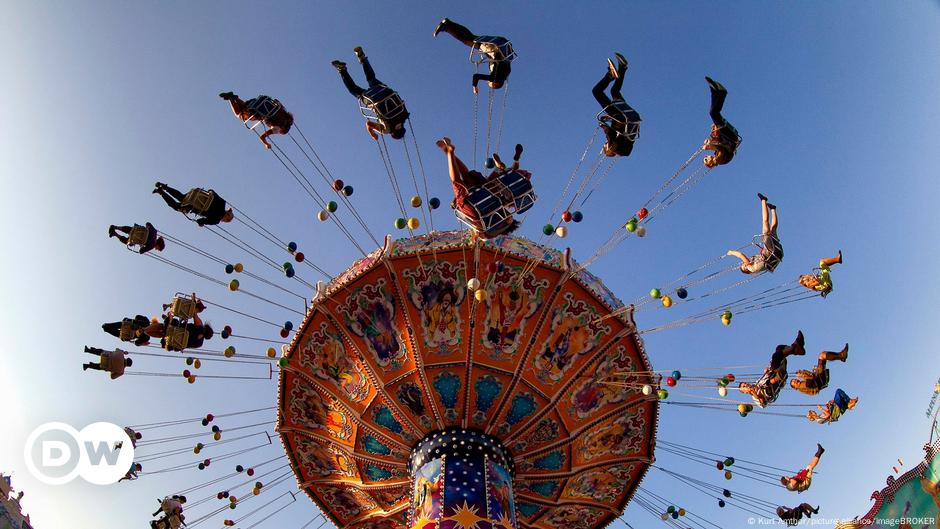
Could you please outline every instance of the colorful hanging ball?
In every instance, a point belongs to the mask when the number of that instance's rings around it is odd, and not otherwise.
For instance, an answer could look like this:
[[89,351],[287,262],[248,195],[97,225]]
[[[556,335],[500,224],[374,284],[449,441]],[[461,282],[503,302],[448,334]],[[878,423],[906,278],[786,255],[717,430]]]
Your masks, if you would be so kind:
[[281,368],[286,367],[288,364],[288,360],[286,357],[282,357],[279,361],[278,363]]
[[735,376],[732,374],[730,373],[723,377],[730,381],[728,382],[734,382],[735,380]]
[[227,346],[224,351],[224,355],[226,358],[230,358],[234,356],[236,352],[236,350],[234,346]]
[[677,370],[674,370],[671,374],[672,377],[677,381],[681,379],[681,372]]
[[432,210],[436,209],[440,207],[440,199],[436,197],[432,197],[428,202],[429,205]]
[[199,463],[198,465],[198,469],[200,470],[204,470],[205,469],[205,465],[203,463]]
[[295,255],[295,261],[299,263],[303,262],[305,258],[305,254],[302,252],[297,252]]
[[660,400],[664,400],[668,398],[668,391],[664,389],[660,389],[657,391],[657,395]]
[[727,457],[724,462],[725,466],[731,466],[733,465],[735,461],[733,457]]
[[187,357],[186,360],[186,364],[189,365],[193,365],[194,361],[195,360],[191,357]]
[[240,473],[244,471],[244,467],[241,465],[236,465],[236,472]]
[[673,304],[673,302],[670,296],[666,295],[663,295],[661,299],[662,305],[666,308],[670,308]]
[[488,295],[486,290],[482,289],[479,289],[475,291],[474,295],[476,300],[481,302],[486,300]]
[[729,326],[731,323],[731,319],[729,318],[722,317],[721,320],[722,324],[726,326]]
[[289,334],[289,331],[286,329],[282,328],[279,333],[279,334],[281,337],[282,338],[287,338]]
[[237,497],[233,495],[232,494],[229,498],[230,503],[233,504],[237,503]]
[[731,491],[727,489],[723,489],[723,496],[727,498],[731,498],[732,496],[732,495]]
[[746,407],[747,407],[747,411],[749,412],[753,411],[753,405],[751,404],[747,404]]
[[415,208],[421,207],[422,203],[422,200],[420,196],[416,195],[411,197],[410,202],[411,206]]
[[187,369],[182,372],[182,376],[185,378],[189,378],[191,375],[191,374],[190,370]]
[[672,387],[676,386],[676,379],[675,379],[672,377],[667,377],[666,382],[667,386]]
[[213,425],[211,429],[212,432],[219,432],[221,431],[219,426],[217,425]]
[[400,230],[405,228],[407,224],[407,221],[403,218],[397,218],[394,222],[394,226],[395,228]]
[[493,169],[495,166],[495,162],[492,157],[487,157],[484,163],[485,168],[488,169]]
[[555,234],[560,238],[564,238],[566,237],[568,232],[567,227],[563,226],[558,226],[555,231]]
[[643,395],[650,395],[652,392],[652,386],[648,385],[643,385],[642,390]]
[[343,187],[342,192],[344,196],[348,197],[354,194],[354,190],[353,186],[347,185]]
[[327,210],[331,213],[336,212],[338,208],[338,206],[337,202],[333,201],[329,201],[327,204]]
[[636,235],[641,238],[645,237],[647,233],[647,229],[643,226],[638,226],[636,230]]
[[217,441],[219,441],[221,438],[221,432],[217,432],[213,434],[213,439]]
[[562,220],[565,222],[570,222],[572,219],[572,215],[570,211],[566,210],[562,213]]
[[252,490],[252,493],[254,496],[258,496],[260,494],[261,490],[256,488]]
[[194,368],[198,369],[201,368],[201,360],[197,359],[195,359],[193,364]]
[[554,232],[554,226],[551,224],[545,224],[542,230],[544,235],[551,236]]
[[666,512],[670,514],[671,514],[676,511],[676,507],[671,505],[667,508]]
[[637,211],[636,217],[641,220],[645,219],[648,215],[648,209],[644,207]]
[[230,496],[230,492],[228,491],[224,491],[223,494],[223,498],[229,498]]
[[214,419],[214,415],[210,413],[211,414],[207,414],[206,419],[210,422],[212,422]]
[[678,519],[679,517],[679,515],[677,511],[676,511],[672,513],[671,516],[674,519]]
[[721,317],[730,320],[732,319],[733,315],[731,311],[730,311],[727,310],[722,313]]
[[746,404],[742,403],[738,405],[737,408],[739,412],[745,412],[747,411]]
[[733,476],[732,472],[726,470],[724,474],[725,479],[727,480],[731,480]]
[[686,515],[686,511],[684,508],[680,508],[678,511],[679,516],[684,516]]
[[220,334],[223,340],[229,338],[230,334],[231,334],[229,331],[223,330]]
[[259,489],[263,488],[263,486],[262,482],[258,481],[259,482],[255,482],[255,488]]
[[254,469],[252,468],[248,468],[246,472],[248,476],[253,476],[254,474]]
[[296,242],[289,242],[287,246],[289,252],[292,253],[296,251],[298,246]]
[[241,263],[235,263],[234,267],[234,272],[237,273],[242,273],[244,270],[244,265]]
[[574,211],[573,213],[572,211],[572,219],[575,223],[579,223],[583,220],[583,216],[582,212],[578,211]]
[[481,283],[479,279],[474,277],[469,280],[468,279],[467,288],[472,291],[476,291],[480,287]]
[[487,264],[486,268],[487,272],[491,274],[497,272],[497,266],[496,262],[491,262]]
[[201,422],[202,426],[208,426],[209,422],[208,420],[204,418]]
[[332,184],[333,189],[336,191],[340,191],[344,186],[344,182],[340,179],[336,179]]
[[624,226],[627,231],[632,233],[636,231],[637,227],[637,225],[635,221],[632,220],[627,222]]
[[271,347],[269,347],[266,352],[267,356],[270,358],[275,358],[276,356],[276,352],[275,348]]
[[662,521],[667,521],[669,518],[669,514],[665,513],[662,513],[660,516]]
[[286,277],[291,278],[295,276],[295,270],[292,268],[288,268],[285,272]]
[[504,268],[504,263],[501,261],[496,261],[497,270],[498,272],[502,272]]
[[285,321],[283,328],[289,331],[293,329],[293,323],[290,321]]
[[[221,491],[217,493],[217,499],[223,499],[223,491],[222,493]],[[229,520],[225,520],[224,519],[223,524],[227,526],[230,524],[228,524]]]
[[720,461],[716,463],[716,466],[718,470],[722,470],[724,469],[724,465],[723,462]]
[[287,261],[286,261],[282,264],[282,268],[285,270],[286,270],[293,267],[293,265],[291,262]]
[[660,298],[661,294],[661,290],[657,288],[653,288],[650,290],[650,294],[649,294],[651,298],[656,299]]
[[231,264],[227,264],[225,267],[225,273],[228,274],[232,274],[234,271],[234,266]]
[[205,459],[203,463],[206,467],[210,466],[211,460],[209,459]]
[[329,212],[325,210],[320,210],[317,215],[318,220],[321,221],[326,221],[329,217]]
[[730,381],[726,378],[722,377],[718,382],[720,386],[724,387],[729,385]]
[[688,293],[686,289],[681,287],[676,290],[676,295],[681,299],[686,299],[688,295]]
[[720,500],[719,499],[718,504],[720,508],[724,508],[726,504],[727,503],[723,500]]
[[223,327],[223,331],[229,334],[231,334],[233,331],[232,327],[230,325],[226,325]]
[[718,392],[719,396],[724,397],[726,397],[728,392],[727,388],[722,386],[718,388]]
[[420,224],[418,219],[416,217],[412,217],[407,220],[407,225],[410,230],[414,230],[418,228]]
[[234,279],[230,281],[229,285],[229,289],[232,291],[237,291],[239,287],[239,281],[236,279]]

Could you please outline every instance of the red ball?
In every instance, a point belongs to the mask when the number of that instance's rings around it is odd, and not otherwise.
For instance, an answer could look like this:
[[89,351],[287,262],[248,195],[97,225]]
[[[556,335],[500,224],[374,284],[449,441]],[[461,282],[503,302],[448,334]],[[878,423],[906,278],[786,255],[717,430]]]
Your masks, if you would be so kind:
[[184,370],[182,374],[184,378],[188,378],[191,376],[191,372],[187,369],[188,370]]
[[648,211],[646,207],[640,209],[637,213],[637,217],[641,220],[647,217],[648,215]]
[[287,338],[289,333],[290,332],[286,329],[282,328],[280,332],[280,336],[283,338]]
[[729,373],[730,374],[727,374],[725,378],[730,382],[732,382],[735,380],[735,376],[734,375]]
[[211,460],[209,459],[205,459],[203,463],[205,466],[209,466],[211,462]]
[[338,191],[342,190],[344,186],[344,182],[340,179],[335,179],[332,185],[334,190]]
[[253,476],[254,472],[254,470],[253,468],[249,468],[246,473],[247,473],[248,476]]
[[676,384],[676,380],[672,377],[668,377],[666,380],[666,384],[671,387],[674,387]]
[[223,492],[219,492],[217,495],[217,498],[221,500],[224,496],[224,494]]
[[232,328],[230,325],[225,325],[222,330],[228,334],[231,334],[232,332]]
[[304,261],[305,257],[304,253],[300,252],[297,252],[295,255],[295,261],[297,261],[299,263]]
[[211,414],[207,414],[206,419],[210,422],[214,420],[214,415],[210,413]]
[[570,222],[572,218],[572,215],[570,211],[567,210],[562,213],[562,220],[565,222]]

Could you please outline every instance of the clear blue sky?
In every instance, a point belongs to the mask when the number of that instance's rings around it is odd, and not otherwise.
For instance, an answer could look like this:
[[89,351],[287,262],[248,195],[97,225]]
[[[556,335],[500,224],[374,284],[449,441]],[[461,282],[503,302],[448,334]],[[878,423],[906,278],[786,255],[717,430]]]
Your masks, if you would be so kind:
[[[763,363],[773,348],[803,328],[811,351],[852,343],[850,362],[833,367],[833,384],[861,397],[860,405],[839,423],[825,428],[797,419],[663,408],[660,438],[783,467],[801,467],[819,440],[828,448],[812,489],[798,499],[822,505],[825,517],[861,515],[897,457],[915,463],[930,426],[924,415],[937,377],[937,295],[936,202],[940,128],[940,6],[939,2],[707,3],[686,1],[574,4],[568,2],[466,5],[454,3],[261,4],[248,2],[74,3],[5,2],[0,31],[5,129],[0,146],[3,323],[0,329],[3,434],[0,438],[0,469],[13,470],[36,526],[117,529],[145,524],[155,497],[209,478],[195,472],[103,488],[77,482],[65,487],[44,487],[28,476],[21,457],[24,438],[39,423],[60,419],[79,426],[99,420],[128,424],[267,406],[275,401],[274,382],[219,383],[126,377],[110,384],[100,373],[81,373],[82,345],[115,346],[98,325],[140,312],[152,315],[173,292],[195,290],[281,321],[282,315],[127,252],[105,235],[108,224],[153,221],[159,228],[229,258],[250,261],[172,212],[149,192],[154,181],[214,188],[335,274],[358,254],[332,225],[315,221],[315,207],[216,96],[221,91],[278,96],[287,105],[334,172],[356,187],[354,202],[376,232],[390,232],[396,209],[379,159],[355,106],[328,61],[346,59],[359,79],[351,47],[362,44],[381,78],[408,100],[434,193],[449,201],[443,162],[431,140],[447,133],[465,154],[472,143],[472,106],[466,49],[447,37],[431,38],[431,30],[445,14],[481,33],[508,35],[518,48],[502,144],[522,143],[542,201],[521,233],[535,237],[591,133],[596,107],[589,90],[617,49],[631,60],[623,95],[644,117],[642,138],[584,210],[586,218],[565,241],[582,260],[697,147],[708,124],[706,73],[730,87],[725,113],[745,138],[739,154],[653,224],[645,240],[632,239],[591,267],[625,301],[737,245],[760,230],[755,192],[762,191],[778,204],[787,259],[766,285],[811,268],[819,257],[843,249],[847,263],[834,272],[836,290],[830,298],[742,316],[728,329],[715,322],[645,336],[655,369]],[[746,514],[717,505],[653,472],[643,486],[725,527],[743,527]],[[663,453],[661,465],[720,484],[718,473]],[[315,508],[302,497],[278,519],[283,527],[301,526]],[[797,498],[762,484],[730,483],[764,499],[793,503]],[[638,528],[657,523],[634,505],[625,515]],[[172,256],[218,275],[221,271],[174,248]],[[248,335],[270,332],[241,320],[230,320]],[[181,365],[140,362],[148,370],[176,370]],[[455,226],[445,208],[437,223]],[[209,319],[221,326],[229,316],[215,313]],[[789,394],[781,402],[812,401]]]

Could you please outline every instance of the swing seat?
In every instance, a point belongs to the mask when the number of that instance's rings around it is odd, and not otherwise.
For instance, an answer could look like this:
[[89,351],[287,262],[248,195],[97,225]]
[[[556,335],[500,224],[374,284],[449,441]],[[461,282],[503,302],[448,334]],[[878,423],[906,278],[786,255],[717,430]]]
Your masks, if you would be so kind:
[[197,214],[203,214],[208,210],[215,195],[213,192],[204,190],[199,188],[196,188],[191,190],[186,194],[181,202],[181,208]]
[[173,314],[173,316],[183,321],[193,318],[196,312],[196,302],[192,300],[192,298],[187,297],[175,296],[171,302],[170,310]]
[[405,105],[398,93],[384,84],[380,84],[369,88],[360,95],[359,100],[360,111],[367,120],[378,123],[393,121],[405,112]]
[[639,138],[640,130],[641,118],[637,111],[630,107],[625,101],[617,99],[598,113],[596,117],[599,124],[606,124],[608,121],[621,126],[625,132],[623,134],[629,141],[634,142]]
[[137,332],[139,328],[133,320],[126,318],[122,320],[119,332],[119,339],[122,341],[129,342],[134,341],[137,337]]
[[[765,401],[762,405],[757,396],[751,396],[757,406],[763,408],[775,402],[779,396],[782,389],[786,386],[788,378],[787,367],[785,359],[780,368],[779,372],[769,372],[762,375],[754,384]],[[776,384],[772,384],[771,380],[777,374],[781,378]]]
[[128,239],[127,246],[141,246],[145,245],[149,237],[149,231],[146,227],[135,224],[128,234]]
[[187,347],[189,339],[189,331],[184,327],[180,327],[173,325],[166,327],[165,344],[165,349],[168,351],[182,351]]
[[514,222],[511,214],[504,205],[502,200],[485,185],[472,189],[465,201],[477,212],[477,216],[471,216],[456,208],[455,214],[459,220],[485,238],[493,238],[505,232]]
[[505,200],[503,204],[515,214],[524,213],[534,205],[538,198],[534,191],[531,181],[515,170],[501,175],[493,181],[497,181],[508,190],[511,196],[511,204],[507,204]]
[[764,244],[764,234],[757,234],[752,239],[752,245],[758,249],[760,256],[764,259],[765,267],[768,272],[773,273],[782,261],[783,257],[783,249],[778,237],[773,235],[768,236],[770,244]]
[[247,107],[251,114],[244,122],[245,126],[252,130],[260,124],[274,116],[283,109],[283,105],[277,100],[265,95],[261,95],[249,101]]
[[496,36],[480,36],[473,44],[470,53],[470,62],[477,65],[484,63],[510,62],[514,60],[517,56],[510,41],[504,37]]

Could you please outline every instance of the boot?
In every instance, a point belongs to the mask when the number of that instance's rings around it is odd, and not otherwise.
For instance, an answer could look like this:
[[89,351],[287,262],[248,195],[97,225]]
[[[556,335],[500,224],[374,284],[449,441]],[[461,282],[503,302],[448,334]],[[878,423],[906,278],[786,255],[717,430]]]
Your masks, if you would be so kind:
[[821,445],[817,443],[817,450],[815,456],[815,457],[819,458],[825,451],[825,450]]
[[837,359],[842,361],[842,363],[846,361],[848,357],[849,345],[846,343],[843,349],[838,353],[838,357]]
[[624,70],[626,70],[628,63],[627,59],[621,54],[619,52],[615,53],[616,59],[617,57],[618,65]]
[[219,97],[227,101],[233,99],[236,95],[232,92],[224,92],[219,94]]
[[110,237],[108,238],[113,237],[116,235],[116,226],[114,225],[110,225],[108,232],[109,236]]
[[357,46],[353,50],[359,62],[362,63],[366,58],[363,51],[362,47]]
[[87,371],[88,367],[89,369],[89,364],[83,364],[83,371]]
[[433,33],[434,38],[435,37],[442,31],[449,21],[449,19],[445,18],[441,20],[441,21],[436,27]]
[[[795,342],[799,345],[801,349],[804,347],[805,343],[805,339],[803,334],[801,330],[798,330],[798,333]],[[804,353],[802,354],[805,354],[805,350]]]
[[709,85],[711,89],[717,92],[723,92],[727,93],[727,89],[720,83],[714,80],[707,76],[704,78]]
[[513,160],[517,162],[519,161],[521,156],[523,152],[523,146],[520,144],[516,144],[515,149]]
[[502,161],[498,154],[499,153],[493,153],[492,156],[495,166],[498,170],[503,171],[504,171],[506,166],[505,165]]
[[86,353],[90,353],[92,352],[90,347],[86,346],[84,346],[84,352]]
[[842,264],[843,260],[841,248],[838,252],[838,258],[837,262],[838,264]]
[[346,63],[343,62],[338,60],[335,60],[331,62],[331,63],[336,70],[340,72],[344,71],[347,67]]
[[619,78],[619,74],[612,60],[608,58],[607,60],[608,64],[608,73],[610,77],[614,79],[618,79]]

